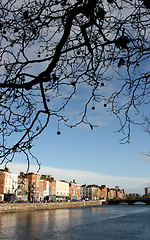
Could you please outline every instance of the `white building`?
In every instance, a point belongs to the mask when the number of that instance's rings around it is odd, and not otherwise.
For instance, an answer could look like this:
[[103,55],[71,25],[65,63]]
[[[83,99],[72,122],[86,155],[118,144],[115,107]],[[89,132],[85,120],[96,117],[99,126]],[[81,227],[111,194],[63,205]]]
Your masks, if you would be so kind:
[[11,172],[5,172],[5,181],[4,190],[4,194],[8,194],[8,193],[12,194],[16,194],[17,189],[18,185],[18,175],[10,173]]
[[82,185],[81,188],[81,200],[84,199],[89,199],[89,187],[88,189],[86,184],[84,185]]
[[58,180],[55,182],[56,186],[56,200],[64,200],[69,199],[69,183],[65,181],[58,181]]
[[89,193],[89,199],[93,201],[98,200],[99,200],[100,196],[100,190],[98,185],[92,184],[94,185],[88,185],[87,187],[89,190],[88,195]]

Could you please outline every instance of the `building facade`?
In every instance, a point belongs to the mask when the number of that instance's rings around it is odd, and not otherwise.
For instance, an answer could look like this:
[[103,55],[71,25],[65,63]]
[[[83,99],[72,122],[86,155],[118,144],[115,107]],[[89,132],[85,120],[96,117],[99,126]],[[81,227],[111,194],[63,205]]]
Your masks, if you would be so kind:
[[49,200],[54,201],[56,201],[56,181],[53,181],[49,182]]
[[28,199],[28,180],[26,176],[23,172],[20,172],[20,176],[19,174],[18,179],[17,196],[17,200],[20,201],[27,201]]
[[40,179],[39,184],[39,201],[48,201],[49,199],[49,181],[47,181],[44,179]]
[[116,198],[116,190],[113,188],[109,189],[108,190],[108,199],[112,199]]
[[89,197],[88,198],[93,201],[101,199],[100,198],[100,189],[98,185],[92,184],[94,185],[88,185],[87,187],[89,190]]
[[5,172],[0,172],[0,194],[4,194],[5,180]]
[[38,202],[40,200],[39,197],[39,189],[40,175],[38,174],[36,174],[32,172],[30,173],[29,173],[26,175],[28,180],[28,200],[31,202]]
[[5,170],[1,170],[0,173],[0,181],[1,185],[0,186],[1,194],[13,194],[17,195],[16,194],[18,183],[18,175],[16,174],[11,173],[7,167]]
[[150,196],[150,187],[146,187],[145,190],[145,194],[146,196]]
[[116,192],[116,196],[117,198],[121,198],[121,199],[125,198],[125,193],[124,189],[117,189]]
[[106,200],[108,196],[108,190],[106,186],[105,185],[101,185],[100,188],[100,199],[105,199]]
[[77,201],[81,200],[81,195],[80,191],[81,189],[80,185],[75,182],[75,180],[73,180],[73,181],[69,183],[69,199],[73,201]]
[[69,199],[69,183],[63,180],[59,180],[61,181],[55,181],[55,184],[52,185],[56,185],[56,200],[61,201],[63,201]]
[[86,184],[85,184],[81,186],[81,192],[80,190],[81,196],[81,200],[89,200],[89,187],[88,189]]

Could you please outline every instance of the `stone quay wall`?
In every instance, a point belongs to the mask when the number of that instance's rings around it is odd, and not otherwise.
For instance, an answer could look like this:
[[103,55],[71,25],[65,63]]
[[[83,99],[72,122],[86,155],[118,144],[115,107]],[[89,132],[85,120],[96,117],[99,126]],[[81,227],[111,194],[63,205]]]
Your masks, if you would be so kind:
[[106,202],[99,200],[97,201],[90,201],[72,202],[63,202],[45,203],[4,203],[0,204],[0,213],[7,213],[14,212],[27,211],[44,210],[56,209],[71,208],[81,207],[92,206],[97,206],[105,204]]

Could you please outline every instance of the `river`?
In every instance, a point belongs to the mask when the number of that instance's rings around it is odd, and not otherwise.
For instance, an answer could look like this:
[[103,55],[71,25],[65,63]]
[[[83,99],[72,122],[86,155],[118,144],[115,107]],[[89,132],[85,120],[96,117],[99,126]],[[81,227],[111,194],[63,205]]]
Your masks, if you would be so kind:
[[88,207],[67,209],[45,210],[39,211],[21,212],[0,214],[0,239],[3,240],[13,239],[16,240],[49,240],[47,239],[54,240],[150,240],[150,206],[142,204],[136,204],[134,205],[102,206],[92,207]]

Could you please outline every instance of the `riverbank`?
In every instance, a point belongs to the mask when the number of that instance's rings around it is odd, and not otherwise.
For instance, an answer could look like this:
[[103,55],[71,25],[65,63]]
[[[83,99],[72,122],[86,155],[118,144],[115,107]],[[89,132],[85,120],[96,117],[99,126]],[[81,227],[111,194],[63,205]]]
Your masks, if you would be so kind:
[[65,202],[47,203],[10,203],[0,204],[0,213],[21,212],[19,211],[31,211],[44,210],[69,208],[83,207],[90,206],[97,206],[102,205],[107,203],[102,200],[97,200],[99,201],[90,201],[72,202]]

